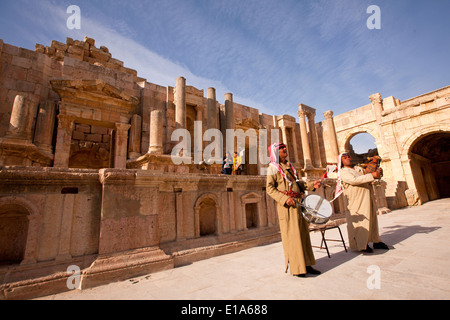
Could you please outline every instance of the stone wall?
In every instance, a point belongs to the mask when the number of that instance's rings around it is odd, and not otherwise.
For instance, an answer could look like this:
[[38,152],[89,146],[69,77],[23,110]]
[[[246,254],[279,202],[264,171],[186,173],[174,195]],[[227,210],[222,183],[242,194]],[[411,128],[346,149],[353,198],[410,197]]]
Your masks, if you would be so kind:
[[[0,230],[19,230],[22,237],[2,238],[0,254],[0,280],[1,298],[27,298],[67,290],[66,282],[70,274],[66,272],[68,267],[74,265],[79,267],[83,276],[82,287],[85,288],[138,275],[146,274],[212,256],[236,251],[251,246],[279,241],[278,224],[273,200],[265,196],[265,177],[231,177],[203,174],[184,175],[155,173],[151,171],[119,169],[88,170],[84,169],[32,168],[25,170],[16,167],[0,169]],[[214,210],[206,222],[202,212],[205,204]],[[201,230],[205,222],[210,224],[206,234]],[[247,226],[247,214],[254,217]]]

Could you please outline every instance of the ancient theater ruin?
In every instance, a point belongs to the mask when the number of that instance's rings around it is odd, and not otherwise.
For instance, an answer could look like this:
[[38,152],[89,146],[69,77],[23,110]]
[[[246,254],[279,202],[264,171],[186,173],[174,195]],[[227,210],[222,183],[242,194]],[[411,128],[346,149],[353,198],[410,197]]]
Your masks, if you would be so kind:
[[[35,52],[0,41],[0,299],[29,298],[69,290],[67,284],[73,265],[80,269],[80,287],[85,288],[172,268],[198,260],[280,240],[276,206],[265,190],[267,162],[249,160],[257,145],[270,145],[274,133],[287,145],[290,160],[305,180],[321,178],[330,165],[336,164],[339,152],[352,151],[350,140],[359,133],[369,133],[374,138],[384,171],[383,179],[374,187],[379,213],[387,213],[391,210],[449,196],[450,122],[450,86],[403,101],[368,92],[367,105],[336,116],[332,110],[324,110],[325,121],[315,123],[318,110],[303,103],[292,107],[294,115],[269,115],[233,100],[232,92],[217,98],[215,88],[194,88],[184,77],[175,78],[172,86],[161,86],[138,76],[138,71],[128,68],[103,46],[97,47],[94,39],[86,37],[83,41],[67,38],[65,43],[54,41],[48,46],[37,44]],[[242,175],[224,175],[218,162],[174,161],[172,151],[179,142],[171,137],[180,127],[190,133],[190,151],[175,154],[181,159],[201,154],[210,143],[201,137],[209,129],[218,129],[226,139],[226,129],[257,132],[257,141],[246,138],[241,150],[221,150],[242,152],[246,165]],[[324,187],[314,191],[330,200],[337,182],[331,171]],[[333,203],[334,213],[345,215],[346,199],[341,197]]]

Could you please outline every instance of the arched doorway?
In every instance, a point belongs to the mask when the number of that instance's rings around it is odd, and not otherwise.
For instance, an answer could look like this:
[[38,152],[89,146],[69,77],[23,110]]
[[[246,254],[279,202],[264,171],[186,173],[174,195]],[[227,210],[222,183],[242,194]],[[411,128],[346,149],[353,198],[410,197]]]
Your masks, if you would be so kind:
[[8,204],[0,207],[0,265],[19,264],[24,259],[27,241],[29,222],[28,216],[29,212],[23,207],[18,205]]
[[433,132],[421,136],[413,142],[409,150],[408,155],[410,160],[411,170],[418,194],[422,203],[440,198],[450,197],[450,187],[448,184],[450,177],[450,132]]
[[365,132],[360,132],[355,134],[349,139],[345,145],[345,151],[349,152],[352,156],[353,163],[356,164],[364,163],[368,157],[372,157],[378,155],[378,151],[375,138],[369,133]]

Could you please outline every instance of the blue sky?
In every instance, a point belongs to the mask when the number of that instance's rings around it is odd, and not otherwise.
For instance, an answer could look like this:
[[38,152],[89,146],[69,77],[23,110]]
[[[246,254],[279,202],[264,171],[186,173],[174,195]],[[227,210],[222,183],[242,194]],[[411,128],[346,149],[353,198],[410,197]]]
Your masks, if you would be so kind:
[[[317,109],[316,122],[323,120],[323,111],[332,110],[337,115],[369,103],[369,95],[379,92],[385,97],[391,96],[403,100],[449,85],[450,57],[450,0],[392,0],[386,1],[368,0],[158,0],[136,1],[92,0],[88,1],[0,0],[0,38],[7,43],[34,50],[35,43],[50,45],[51,40],[65,41],[66,37],[82,40],[86,36],[94,38],[97,46],[106,45],[114,57],[124,61],[126,66],[138,70],[138,75],[156,84],[174,86],[177,76],[185,76],[188,84],[203,90],[215,86],[218,101],[223,103],[225,93],[232,92],[236,102],[256,108],[267,114],[289,114],[297,118],[298,103],[302,103]],[[70,16],[66,11],[69,5],[78,5],[81,10],[81,30],[69,30],[65,23]],[[381,11],[381,30],[368,30],[366,22],[371,15],[366,12],[369,5],[377,5]]]

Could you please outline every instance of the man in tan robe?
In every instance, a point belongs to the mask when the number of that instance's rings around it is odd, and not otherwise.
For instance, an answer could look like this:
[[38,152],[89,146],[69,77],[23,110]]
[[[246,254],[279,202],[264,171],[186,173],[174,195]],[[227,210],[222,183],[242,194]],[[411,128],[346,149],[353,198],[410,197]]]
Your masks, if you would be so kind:
[[[306,273],[315,274],[321,273],[310,266],[316,264],[311,245],[308,222],[303,216],[296,204],[301,200],[300,196],[307,190],[312,190],[316,187],[320,187],[320,180],[307,184],[302,181],[297,181],[297,174],[294,167],[287,160],[287,153],[285,144],[276,143],[269,148],[272,161],[267,172],[266,193],[277,202],[277,209],[283,246],[285,257],[285,273],[290,266],[290,273],[295,276],[304,277]],[[291,190],[289,195],[284,193]]]
[[339,177],[342,184],[344,194],[348,200],[348,205],[349,213],[347,216],[347,226],[350,248],[355,251],[372,252],[368,242],[374,242],[374,249],[390,249],[381,240],[379,235],[377,213],[377,208],[371,184],[374,180],[380,178],[382,171],[380,167],[376,172],[364,174],[363,169],[357,166],[353,166],[351,156],[347,153],[339,155],[342,162],[339,172]]

